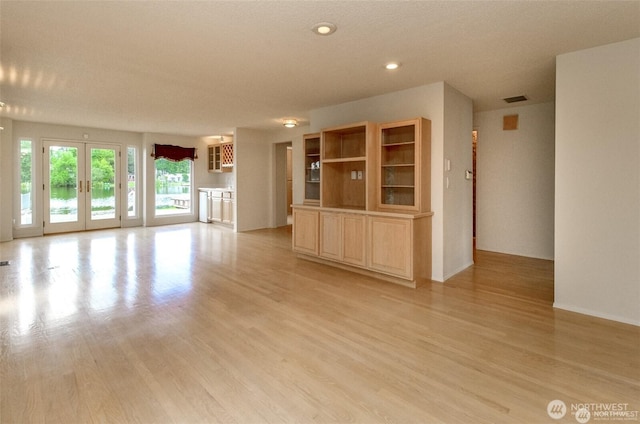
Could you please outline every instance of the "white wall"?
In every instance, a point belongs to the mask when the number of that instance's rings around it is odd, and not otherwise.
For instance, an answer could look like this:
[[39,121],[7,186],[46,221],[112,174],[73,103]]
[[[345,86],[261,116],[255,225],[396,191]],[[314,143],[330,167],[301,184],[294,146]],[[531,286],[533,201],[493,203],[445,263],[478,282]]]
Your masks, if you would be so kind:
[[285,145],[292,144],[294,203],[301,203],[304,195],[304,166],[302,140],[303,134],[309,133],[309,127],[303,125],[291,129],[283,128],[279,130],[255,130],[237,127],[234,147],[236,160],[235,179],[237,200],[236,205],[236,231],[247,231],[264,228],[272,228],[282,225],[286,220],[285,197],[278,198],[277,192],[285,193],[275,185],[283,182],[285,177],[286,155]]
[[0,118],[0,125],[5,129],[0,131],[0,242],[8,241],[13,239],[12,229],[13,225],[13,217],[12,213],[13,207],[13,196],[11,196],[13,185],[13,171],[14,155],[12,129],[13,125],[13,121],[7,118]]
[[236,180],[236,231],[246,231],[270,227],[273,217],[275,190],[272,173],[273,163],[272,147],[269,138],[269,132],[243,128],[237,128],[234,147],[234,152],[236,156],[235,172]]
[[[472,117],[471,100],[443,82],[427,85],[310,111],[311,131],[315,132],[328,127],[364,121],[383,122],[421,117],[431,120],[432,128],[431,141],[431,206],[434,213],[432,220],[432,280],[443,281],[451,274],[468,266],[467,254],[472,248],[472,233],[469,223],[455,221],[459,219],[468,219],[456,217],[454,212],[451,217],[451,229],[458,225],[462,227],[461,233],[452,232],[446,235],[444,224],[445,218],[451,211],[445,209],[444,182],[444,156],[445,144],[461,165],[471,160],[471,129]],[[470,193],[466,184],[458,184],[451,187],[447,196],[451,201],[452,206]],[[452,255],[445,268],[445,248],[451,250],[461,249],[463,254]],[[446,123],[447,135],[445,135],[445,102],[447,113],[452,115]],[[461,144],[468,145],[469,159],[463,159],[465,148]],[[468,130],[466,140],[459,135]]]
[[446,169],[442,160],[444,172],[443,193],[444,214],[443,263],[444,280],[473,264],[473,180],[467,180],[464,173],[468,170],[473,171],[472,132],[472,101],[467,97],[449,85],[444,84],[444,159],[449,160],[450,170]]
[[640,38],[558,56],[556,75],[556,153],[555,240],[555,307],[640,325]]
[[[477,212],[476,245],[478,249],[550,260],[554,258],[554,178],[555,112],[554,102],[483,112],[474,114],[474,126],[478,131],[477,154]],[[517,130],[503,130],[503,116],[517,114],[519,118]]]

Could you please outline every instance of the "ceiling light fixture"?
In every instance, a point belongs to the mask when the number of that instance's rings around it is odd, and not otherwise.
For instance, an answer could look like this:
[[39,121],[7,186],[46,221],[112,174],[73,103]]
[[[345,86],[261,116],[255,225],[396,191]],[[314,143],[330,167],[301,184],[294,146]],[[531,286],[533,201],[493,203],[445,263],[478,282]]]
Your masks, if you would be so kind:
[[385,68],[388,70],[393,70],[398,69],[400,65],[396,62],[390,62],[385,65]]
[[297,126],[298,124],[297,120],[293,119],[286,119],[284,120],[283,121],[283,125],[288,128],[293,128]]
[[3,108],[4,108],[5,104],[5,103],[0,101],[0,109]]
[[337,30],[337,28],[335,24],[327,22],[322,22],[317,24],[312,27],[312,31],[318,35],[322,35],[324,36],[332,34]]

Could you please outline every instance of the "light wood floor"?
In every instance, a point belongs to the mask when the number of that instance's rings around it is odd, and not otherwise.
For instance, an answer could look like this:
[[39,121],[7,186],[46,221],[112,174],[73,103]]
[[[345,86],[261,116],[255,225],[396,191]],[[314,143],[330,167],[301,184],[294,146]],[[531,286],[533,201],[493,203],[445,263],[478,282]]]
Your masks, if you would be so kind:
[[553,263],[478,251],[476,264],[445,283],[423,284],[414,290],[295,258],[290,247],[290,228],[236,234],[221,226],[196,223],[189,225],[91,232],[17,240],[0,244],[0,260],[11,260],[11,265],[0,268],[0,423],[127,423],[259,423],[384,422],[407,423],[528,423],[577,422],[569,415],[557,422],[547,415],[547,404],[557,398],[567,403],[628,403],[628,410],[640,410],[640,328],[553,309]]

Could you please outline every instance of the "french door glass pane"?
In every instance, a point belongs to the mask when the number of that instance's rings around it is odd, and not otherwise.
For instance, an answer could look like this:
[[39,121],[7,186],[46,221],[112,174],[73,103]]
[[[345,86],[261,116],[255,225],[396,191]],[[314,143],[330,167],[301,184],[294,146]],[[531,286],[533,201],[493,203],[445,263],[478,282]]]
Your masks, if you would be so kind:
[[49,155],[50,209],[50,223],[73,222],[78,221],[78,148],[65,146],[50,146]]
[[33,144],[31,140],[20,140],[20,184],[21,202],[20,200],[21,212],[20,225],[31,225],[33,222],[33,175]]
[[91,220],[112,219],[116,217],[116,196],[115,183],[116,167],[116,151],[113,149],[91,148],[90,165],[91,163],[91,179],[87,184],[87,189],[88,193],[91,197]]
[[127,152],[127,208],[129,217],[137,217],[136,208],[136,183],[137,179],[136,158],[136,147],[128,147]]

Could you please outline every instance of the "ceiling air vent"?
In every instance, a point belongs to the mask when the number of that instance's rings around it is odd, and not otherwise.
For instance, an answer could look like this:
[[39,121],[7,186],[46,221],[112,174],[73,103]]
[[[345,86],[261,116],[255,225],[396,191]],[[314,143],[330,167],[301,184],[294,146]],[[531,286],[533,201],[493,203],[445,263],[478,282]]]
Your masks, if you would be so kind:
[[522,95],[518,96],[505,98],[503,100],[508,103],[513,103],[520,102],[528,100],[526,96]]

